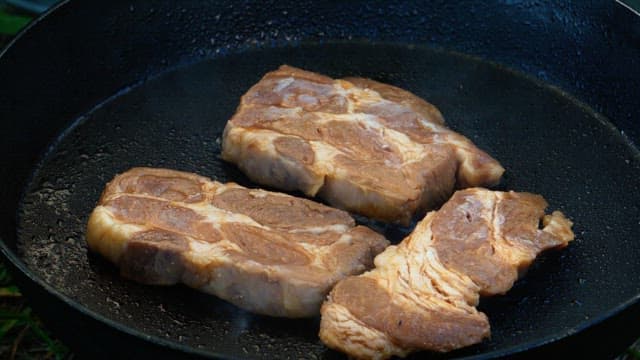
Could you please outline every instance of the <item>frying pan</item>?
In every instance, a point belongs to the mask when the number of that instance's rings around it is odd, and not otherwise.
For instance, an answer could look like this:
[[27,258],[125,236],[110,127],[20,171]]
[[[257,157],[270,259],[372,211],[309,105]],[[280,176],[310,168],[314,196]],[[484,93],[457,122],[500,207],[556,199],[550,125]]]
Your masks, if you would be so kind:
[[[607,357],[622,351],[640,334],[640,241],[640,167],[637,93],[640,88],[640,53],[639,18],[610,1],[436,1],[425,3],[302,1],[157,1],[64,2],[38,19],[0,54],[0,148],[4,161],[0,171],[0,232],[2,251],[18,283],[46,324],[80,356],[101,357],[343,358],[342,354],[326,349],[317,338],[319,319],[291,320],[252,315],[218,299],[180,286],[168,288],[141,285],[119,278],[116,268],[87,251],[83,235],[87,218],[107,180],[132,166],[168,167],[255,187],[239,171],[219,159],[221,130],[244,92],[266,72],[284,63],[333,76],[365,76],[406,88],[438,105],[451,128],[462,133],[502,162],[507,171],[499,188],[540,193],[575,222],[576,240],[567,249],[542,256],[508,294],[482,300],[480,307],[491,319],[493,338],[478,345],[445,355],[418,353],[412,357],[534,357],[565,354]],[[358,219],[397,242],[412,229]]]

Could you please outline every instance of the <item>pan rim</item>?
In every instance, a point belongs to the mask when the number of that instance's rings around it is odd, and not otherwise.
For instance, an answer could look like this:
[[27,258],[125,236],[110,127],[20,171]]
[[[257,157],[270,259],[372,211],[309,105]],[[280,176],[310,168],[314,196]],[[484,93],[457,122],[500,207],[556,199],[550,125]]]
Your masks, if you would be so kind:
[[[143,341],[166,347],[191,355],[201,356],[207,358],[234,358],[229,355],[214,351],[208,351],[202,350],[154,335],[148,335],[144,332],[111,319],[89,308],[72,298],[59,291],[30,269],[15,252],[6,243],[4,239],[0,236],[0,251],[7,260],[30,281],[54,296],[60,301],[78,311],[84,316],[90,317],[116,330],[137,338]],[[570,336],[576,335],[607,320],[607,319],[632,307],[640,305],[640,293],[639,293],[613,307],[597,316],[581,322],[576,326],[547,336],[502,349],[474,355],[460,357],[460,359],[478,359],[495,358],[522,353],[554,343]],[[459,55],[473,58],[492,65],[498,65],[504,70],[514,73],[560,94],[577,106],[585,107],[598,116],[598,120],[623,139],[626,145],[632,149],[636,156],[640,156],[640,146],[636,145],[626,134],[622,134],[618,128],[605,116],[595,111],[588,105],[556,86],[545,82],[529,74],[490,60],[448,49],[440,49]],[[36,26],[44,18],[61,7],[65,6],[71,0],[63,0],[33,20],[14,37],[4,49],[0,49],[0,60],[11,49],[15,42],[20,40],[30,29]],[[168,68],[153,77],[160,76],[175,69],[191,64],[183,64],[176,67]],[[111,99],[107,98],[99,102],[98,107]],[[211,58],[204,58],[194,62],[206,61]],[[132,84],[127,87],[134,88],[138,84]],[[49,151],[44,151],[41,161]],[[40,160],[34,165],[38,167]],[[60,135],[64,137],[64,130]],[[56,140],[48,146],[55,144]],[[90,112],[94,109],[90,109],[86,112]],[[76,123],[78,119],[71,122]],[[75,125],[70,125],[69,129]]]
[[5,53],[9,51],[17,41],[18,41],[28,32],[34,27],[38,25],[43,19],[47,17],[58,9],[64,6],[72,0],[61,0],[49,8],[44,12],[40,14],[34,18],[15,35],[4,48],[0,48],[0,60],[4,57]]
[[[40,287],[66,305],[78,311],[83,315],[91,318],[119,331],[144,341],[173,349],[189,355],[195,355],[207,358],[231,358],[222,354],[209,351],[204,351],[163,339],[152,335],[148,335],[143,332],[119,323],[88,308],[75,300],[60,292],[31,270],[6,243],[4,239],[0,236],[0,250],[5,261],[8,260],[14,268],[21,272],[28,280]],[[28,24],[18,32],[4,48],[0,48],[0,61],[5,54],[33,28],[37,26],[41,21],[59,9],[67,5],[72,0],[62,0],[52,6],[46,11],[37,16]],[[51,145],[54,145],[57,140],[78,123],[78,119],[75,119],[72,124],[56,136],[53,143],[49,144],[36,163],[36,168],[45,159]],[[99,106],[112,97],[110,97],[99,102],[96,106]],[[31,176],[28,177],[27,183],[31,180]],[[116,96],[121,95],[119,91]],[[17,232],[13,234],[17,237]],[[38,312],[37,307],[34,311]],[[88,111],[95,110],[93,108]],[[20,201],[22,203],[22,195]]]

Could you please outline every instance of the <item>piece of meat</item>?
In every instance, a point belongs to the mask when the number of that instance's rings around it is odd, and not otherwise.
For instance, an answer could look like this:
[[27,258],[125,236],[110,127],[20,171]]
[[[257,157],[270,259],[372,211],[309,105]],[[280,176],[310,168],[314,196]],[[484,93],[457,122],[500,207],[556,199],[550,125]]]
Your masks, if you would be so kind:
[[304,317],[318,315],[321,302],[335,283],[346,276],[360,273],[371,267],[373,258],[389,244],[384,237],[365,227],[356,225],[348,213],[311,201],[277,193],[245,188],[233,183],[222,184],[194,174],[164,169],[135,168],[115,177],[106,187],[88,222],[86,237],[90,249],[101,254],[118,266],[123,276],[145,284],[169,285],[179,283],[213,294],[249,311],[273,316]]
[[255,182],[286,190],[299,190],[310,196],[319,196],[334,206],[385,221],[408,224],[413,215],[439,206],[452,194],[454,187],[491,186],[497,184],[504,170],[497,161],[479,149],[469,140],[445,127],[443,117],[435,107],[407,91],[368,79],[358,78],[335,79],[288,66],[281,66],[278,70],[269,72],[243,96],[237,111],[227,124],[223,135],[222,158],[235,164]]
[[[428,213],[411,234],[396,246],[390,246],[374,259],[376,268],[359,276],[348,277],[336,284],[321,309],[320,337],[329,347],[342,351],[356,358],[371,359],[384,359],[394,355],[403,356],[418,350],[445,352],[480,342],[491,334],[487,317],[476,309],[480,295],[502,294],[511,288],[519,273],[525,269],[541,251],[551,248],[562,248],[575,238],[571,229],[572,223],[556,210],[550,216],[543,213],[548,203],[540,196],[527,193],[495,192],[478,188],[458,191],[439,211]],[[544,227],[539,230],[540,221]]]

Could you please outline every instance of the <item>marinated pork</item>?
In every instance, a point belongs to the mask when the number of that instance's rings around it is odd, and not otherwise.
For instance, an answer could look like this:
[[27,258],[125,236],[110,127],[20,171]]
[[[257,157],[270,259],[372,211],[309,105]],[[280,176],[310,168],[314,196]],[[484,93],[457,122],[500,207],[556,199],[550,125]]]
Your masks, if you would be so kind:
[[499,163],[477,147],[469,140],[445,127],[443,117],[434,106],[407,91],[368,79],[352,78],[334,80],[328,77],[288,66],[281,66],[278,70],[268,73],[243,96],[237,111],[227,124],[223,136],[222,158],[234,163],[255,182],[286,190],[299,190],[310,196],[318,196],[334,206],[385,221],[407,224],[415,213],[432,209],[448,199],[455,187],[490,186],[498,182],[504,170]]
[[249,311],[273,316],[304,317],[318,315],[321,302],[335,283],[346,276],[360,273],[371,267],[373,258],[389,244],[386,239],[368,228],[356,225],[348,213],[307,200],[277,193],[245,188],[232,183],[222,184],[194,174],[164,169],[134,168],[114,178],[107,186],[89,219],[86,237],[90,249],[101,254],[118,266],[123,276],[146,284],[169,285],[179,283],[213,294]]
[[390,246],[375,258],[375,269],[358,276],[347,277],[336,285],[322,306],[320,336],[324,343],[356,358],[371,359],[383,359],[393,356],[405,356],[411,352],[421,350],[444,352],[477,343],[491,335],[488,318],[476,309],[480,295],[502,294],[511,288],[518,276],[542,250],[565,247],[573,238],[572,223],[556,210],[550,216],[543,213],[548,203],[540,196],[527,193],[497,192],[476,188],[456,192],[450,200],[437,212],[430,212],[417,226],[414,231],[397,246]]

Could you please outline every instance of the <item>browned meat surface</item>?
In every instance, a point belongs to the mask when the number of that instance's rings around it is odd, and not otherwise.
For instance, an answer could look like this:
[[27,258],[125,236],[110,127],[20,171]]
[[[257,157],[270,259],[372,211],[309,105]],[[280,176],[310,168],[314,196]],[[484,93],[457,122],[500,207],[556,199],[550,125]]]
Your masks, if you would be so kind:
[[123,276],[147,284],[168,285],[181,283],[217,296],[250,311],[274,316],[301,317],[318,315],[321,302],[333,285],[346,276],[361,273],[372,266],[372,259],[389,244],[382,236],[365,227],[357,226],[347,213],[311,201],[277,193],[245,188],[232,183],[222,184],[194,174],[164,169],[134,168],[114,178],[106,187],[88,222],[86,237],[90,249],[101,254],[118,266]]
[[450,200],[437,212],[431,212],[419,223],[414,231],[397,246],[390,246],[375,258],[375,269],[358,276],[347,277],[336,285],[323,305],[320,336],[325,344],[357,358],[370,359],[383,359],[394,355],[405,356],[412,351],[425,350],[444,352],[477,343],[491,335],[487,317],[475,309],[480,295],[501,294],[510,289],[518,276],[542,250],[565,247],[574,237],[570,222],[559,210],[545,216],[546,201],[539,195],[511,192],[495,192],[478,188],[457,191]]
[[334,206],[356,212],[385,221],[408,223],[414,213],[437,207],[450,196],[454,187],[491,186],[498,182],[504,170],[497,161],[479,149],[465,137],[446,128],[441,114],[435,107],[407,91],[371,80],[359,78],[335,79],[284,65],[277,70],[268,73],[244,95],[236,113],[228,123],[224,131],[222,158],[235,164],[254,181],[285,190],[300,190],[310,196],[319,196]]

